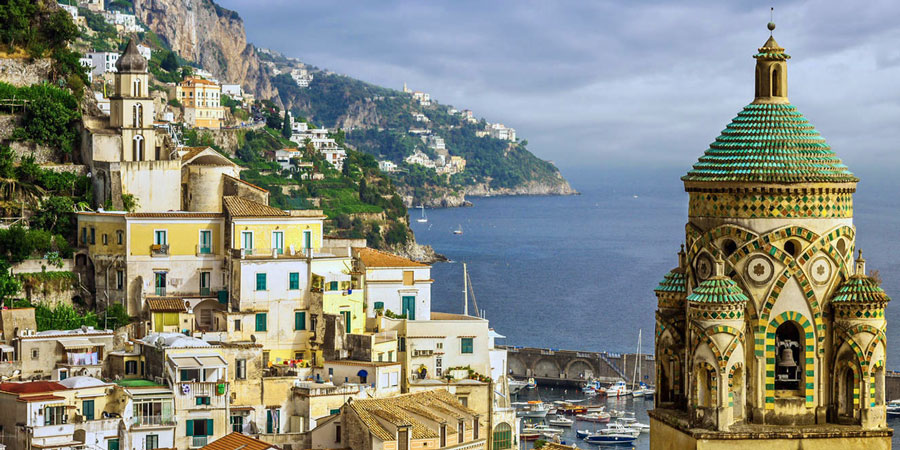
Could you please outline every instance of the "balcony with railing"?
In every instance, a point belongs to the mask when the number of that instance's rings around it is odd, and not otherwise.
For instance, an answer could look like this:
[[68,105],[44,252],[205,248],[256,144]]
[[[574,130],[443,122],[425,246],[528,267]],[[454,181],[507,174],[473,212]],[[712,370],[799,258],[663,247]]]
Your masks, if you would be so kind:
[[232,258],[237,259],[303,259],[307,258],[307,250],[302,248],[243,248],[241,249],[232,249],[231,254]]
[[[213,409],[224,408],[227,406],[229,393],[229,383],[225,382],[179,382],[175,384],[176,400],[176,410],[181,409]],[[209,400],[203,400],[204,397]]]
[[176,425],[175,417],[170,415],[139,415],[132,418],[132,425],[136,427],[172,427]]
[[151,256],[169,256],[169,246],[166,244],[155,244],[150,246],[150,252]]
[[196,247],[196,255],[198,256],[213,255],[214,253],[213,249],[211,244],[197,244]]
[[191,448],[200,448],[204,447],[208,444],[209,440],[209,436],[191,436]]

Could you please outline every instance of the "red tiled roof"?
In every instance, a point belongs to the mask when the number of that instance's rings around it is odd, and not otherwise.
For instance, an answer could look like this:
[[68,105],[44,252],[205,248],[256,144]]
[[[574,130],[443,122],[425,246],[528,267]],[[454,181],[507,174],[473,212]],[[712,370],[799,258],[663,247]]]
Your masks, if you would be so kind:
[[148,310],[152,312],[183,312],[187,310],[183,300],[174,298],[148,298],[146,301]]
[[233,432],[201,448],[201,450],[264,450],[277,447],[273,445],[251,437],[242,434],[238,432]]
[[39,395],[35,396],[21,397],[16,400],[22,402],[35,402],[39,401],[58,400],[65,400],[65,398],[63,397],[52,395]]
[[45,392],[49,392],[63,390],[67,390],[66,387],[56,382],[48,381],[32,381],[30,382],[14,382],[0,383],[0,391],[23,394],[27,394]]
[[355,249],[359,258],[360,258],[366,267],[431,267],[427,264],[418,262],[393,254],[369,248],[359,248]]

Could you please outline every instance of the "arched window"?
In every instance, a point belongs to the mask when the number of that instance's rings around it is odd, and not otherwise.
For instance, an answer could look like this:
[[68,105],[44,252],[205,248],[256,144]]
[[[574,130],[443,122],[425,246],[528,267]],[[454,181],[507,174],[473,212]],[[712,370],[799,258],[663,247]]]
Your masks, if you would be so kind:
[[698,387],[697,391],[698,399],[697,403],[699,407],[712,407],[714,403],[713,394],[714,396],[715,379],[711,369],[701,368],[698,373],[698,377],[697,381]]
[[858,389],[856,386],[856,376],[852,367],[847,367],[844,371],[841,380],[841,391],[840,414],[846,416],[853,416],[855,407],[855,395],[854,391]]
[[133,80],[132,87],[132,96],[136,97],[140,97],[141,95],[141,81],[138,77],[138,79]]
[[734,253],[737,249],[737,245],[734,240],[730,239],[725,239],[722,243],[722,249],[725,255],[725,256],[729,256]]
[[761,72],[759,66],[757,66],[755,76],[755,97],[760,97],[761,85],[762,81]]
[[136,123],[135,127],[143,127],[143,110],[142,105],[143,104],[140,103],[136,104]]
[[802,353],[805,347],[804,341],[800,341],[801,331],[796,323],[790,321],[782,324],[776,329],[775,364],[775,390],[786,391],[794,391],[795,395],[800,395],[802,385],[801,380],[804,373]]
[[512,448],[512,429],[507,423],[503,422],[494,427],[493,434],[493,444],[492,448],[496,450],[502,450]]
[[796,240],[792,239],[787,241],[786,241],[783,247],[785,252],[791,255],[792,258],[796,259],[799,255],[801,248],[801,244]]
[[144,145],[143,138],[140,134],[133,137],[133,161],[142,161],[144,158]]
[[771,90],[771,96],[783,96],[781,92],[781,88],[780,71],[777,65],[772,71]]
[[741,367],[736,367],[733,374],[730,382],[731,386],[731,400],[733,404],[733,418],[737,420],[743,417],[744,396],[743,381],[743,371]]
[[876,405],[880,406],[885,403],[885,377],[883,365],[878,365],[875,369],[872,376],[872,394],[875,398],[871,401]]

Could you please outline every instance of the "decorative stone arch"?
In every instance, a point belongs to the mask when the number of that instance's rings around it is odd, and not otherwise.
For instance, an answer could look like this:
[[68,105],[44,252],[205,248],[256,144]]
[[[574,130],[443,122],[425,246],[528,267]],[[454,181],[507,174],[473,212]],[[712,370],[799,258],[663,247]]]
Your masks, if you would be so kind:
[[[681,363],[681,355],[669,347],[657,350],[657,374],[656,378],[658,388],[666,389],[669,387],[661,385],[660,380],[664,379],[661,373],[664,369],[668,373],[671,378],[672,389],[669,401],[676,401],[682,394],[682,385],[681,374],[682,370]],[[671,363],[671,366],[666,370],[665,363]]]
[[134,161],[143,161],[145,156],[145,150],[144,139],[142,135],[136,135],[133,137],[132,150],[132,157]]
[[516,353],[509,353],[507,365],[511,374],[518,377],[525,377],[529,375],[527,366],[522,360]]
[[[858,366],[854,361],[845,360],[840,363],[835,364],[833,378],[835,381],[833,384],[833,396],[834,397],[838,416],[844,416],[852,415],[853,411],[859,408],[860,402],[860,370]],[[843,376],[846,370],[851,370],[853,378],[851,386],[847,386]],[[852,405],[849,405],[850,411],[847,410],[848,406],[846,401],[852,394]]]
[[701,404],[700,399],[700,391],[701,383],[706,384],[706,375],[710,376],[707,388],[710,402],[709,406],[713,407],[717,405],[718,379],[718,371],[713,365],[706,361],[699,361],[694,364],[694,382],[692,388],[692,403],[694,407],[707,407]]
[[[560,378],[562,374],[562,371],[559,365],[554,359],[548,358],[540,358],[535,360],[532,369],[532,374],[539,377]],[[539,368],[551,369],[550,372],[546,371],[539,372]],[[555,368],[555,375],[551,370]]]
[[[707,342],[717,359],[719,370],[724,373],[730,356],[736,347],[738,343],[743,342],[743,333],[739,330],[727,325],[715,325],[705,329],[702,333],[701,339]],[[721,333],[732,335],[733,337],[726,349],[723,353],[715,343],[711,336]]]
[[[760,311],[758,319],[758,332],[762,335],[770,321],[770,313],[782,291],[792,277],[797,279],[798,284],[813,315],[814,334],[819,345],[819,352],[824,353],[823,343],[825,338],[825,328],[822,318],[821,308],[811,284],[803,272],[787,254],[773,246],[768,245],[766,250],[771,256],[774,249],[776,254],[782,254],[788,258],[787,266],[775,282]],[[762,349],[757,347],[756,352],[757,356],[762,356]]]
[[848,330],[837,328],[836,333],[840,340],[837,344],[836,348],[838,349],[834,356],[836,364],[840,354],[840,346],[846,342],[854,354],[855,358],[854,361],[859,367],[862,374],[867,373],[868,363],[865,353],[853,337],[855,333],[851,333],[851,330]]
[[699,235],[697,239],[690,245],[688,253],[690,261],[704,249],[708,251],[715,257],[720,256],[720,251],[716,246],[708,244],[722,238],[735,238],[738,250],[748,242],[755,240],[759,236],[748,229],[732,224],[725,224]]
[[[581,372],[572,372],[572,368],[579,363],[585,365],[590,369],[591,373],[590,375],[599,374],[599,372],[595,366],[592,362],[586,359],[582,358],[574,358],[565,365],[563,372],[570,378],[577,377]],[[586,373],[585,378],[590,378]]]
[[884,360],[879,360],[873,364],[870,364],[869,381],[869,391],[870,407],[874,408],[878,405],[883,404],[884,400],[885,387],[884,384]]
[[[731,366],[727,373],[728,393],[728,407],[734,407],[734,377],[736,372],[739,373],[743,369],[743,365],[740,361]],[[747,382],[744,380],[740,380],[745,384]]]
[[675,344],[683,342],[683,336],[678,331],[678,325],[677,327],[678,318],[670,318],[662,317],[657,314],[656,340],[659,341],[667,330],[672,337]]
[[512,428],[507,422],[501,422],[494,426],[492,433],[492,449],[497,450],[503,450],[513,448],[514,437],[512,432]]
[[[807,318],[795,311],[786,311],[777,316],[765,327],[764,352],[766,358],[765,397],[766,404],[765,409],[770,410],[774,409],[775,389],[775,376],[776,350],[775,345],[776,331],[783,323],[792,321],[798,324],[803,331],[803,343],[801,347],[804,351],[805,359],[803,379],[801,380],[800,387],[806,398],[806,407],[815,407],[814,399],[815,387],[815,370],[816,340],[813,326]],[[761,339],[757,338],[757,343]]]
[[874,367],[872,357],[879,343],[886,349],[886,336],[884,330],[875,327],[867,324],[861,324],[853,327],[849,330],[849,334],[854,335],[863,332],[867,332],[873,334],[873,339],[870,341],[865,350],[864,357],[871,371]]
[[852,254],[853,249],[849,247],[847,255],[843,255],[831,244],[842,238],[847,238],[851,241],[855,235],[855,231],[852,227],[844,226],[839,226],[828,233],[820,237],[816,243],[805,250],[798,258],[799,265],[805,265],[817,252],[822,251],[831,258],[833,263],[838,267],[838,272],[846,277],[850,277],[849,268],[845,261],[847,257]]

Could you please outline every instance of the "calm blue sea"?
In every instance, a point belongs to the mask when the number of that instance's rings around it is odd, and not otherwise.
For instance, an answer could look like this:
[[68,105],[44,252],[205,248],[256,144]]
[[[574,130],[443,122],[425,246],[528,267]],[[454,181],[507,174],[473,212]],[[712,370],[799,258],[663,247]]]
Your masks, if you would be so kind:
[[[462,312],[462,261],[467,263],[479,308],[484,309],[493,327],[513,345],[596,351],[634,352],[640,328],[644,331],[643,352],[652,352],[655,303],[653,290],[663,275],[677,263],[676,253],[684,237],[684,227],[687,217],[687,196],[679,179],[683,171],[665,170],[623,171],[566,172],[571,182],[583,195],[562,197],[512,197],[472,198],[473,208],[427,210],[428,224],[412,223],[418,242],[429,244],[455,262],[434,265],[433,307],[437,310]],[[855,222],[858,234],[857,245],[863,249],[869,270],[880,269],[886,291],[893,296],[900,295],[900,197],[900,179],[856,170],[862,180],[855,198]],[[887,309],[890,323],[900,320],[900,306],[892,305]],[[900,333],[888,333],[889,348],[900,349]],[[888,367],[900,368],[898,359],[888,359]],[[454,236],[452,231],[461,225],[465,233]]]

